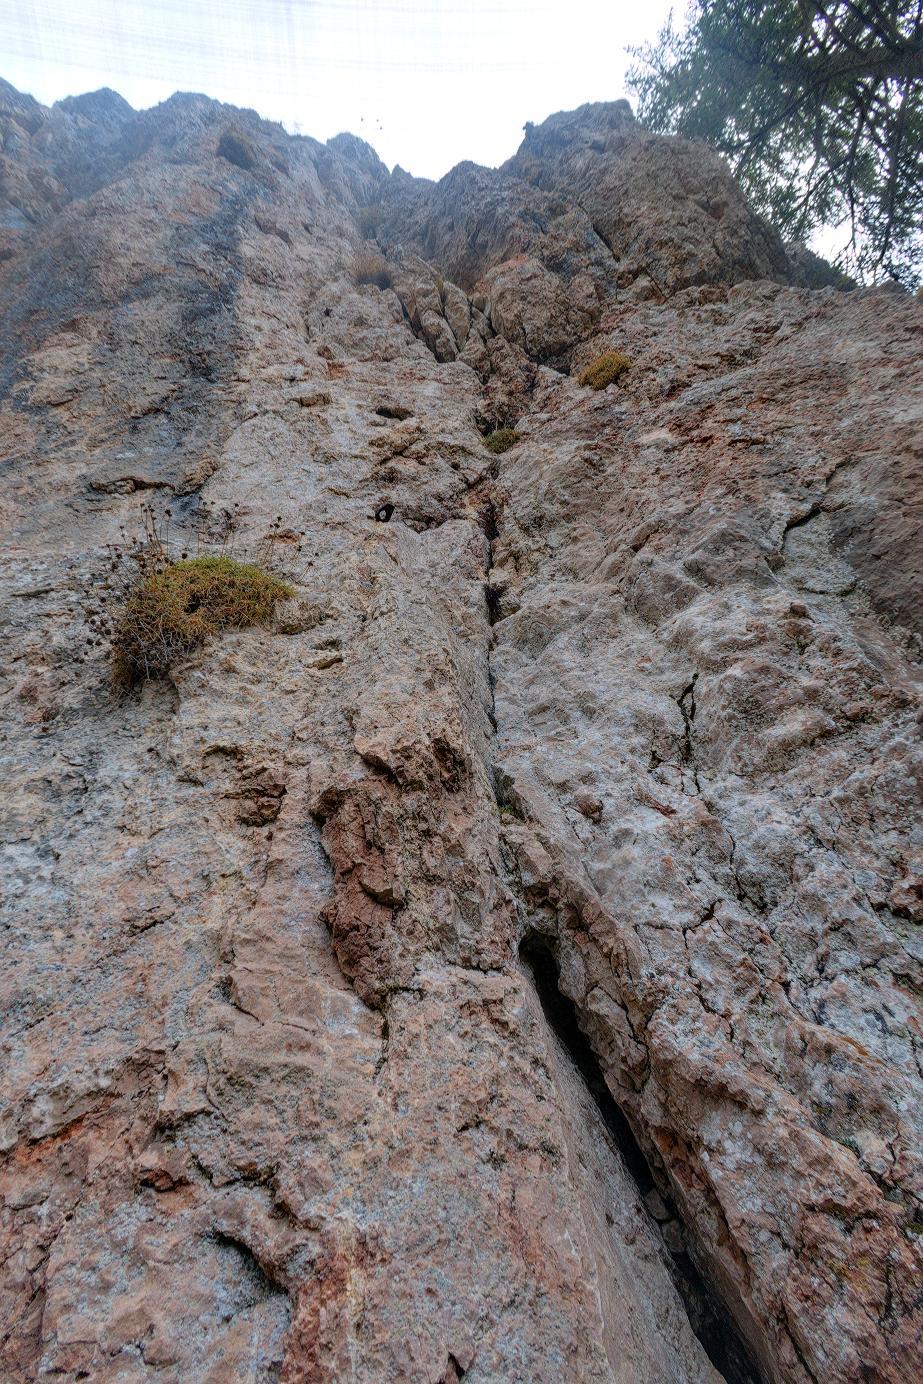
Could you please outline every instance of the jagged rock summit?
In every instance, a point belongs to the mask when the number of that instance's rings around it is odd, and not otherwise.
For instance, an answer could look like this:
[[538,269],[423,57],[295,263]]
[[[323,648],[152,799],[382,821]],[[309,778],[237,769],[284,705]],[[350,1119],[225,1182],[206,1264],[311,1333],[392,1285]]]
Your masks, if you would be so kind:
[[[498,171],[463,163],[435,185],[384,165],[351,135],[322,145],[197,95],[137,113],[110,91],[43,106],[0,85],[0,449],[3,459],[4,723],[0,1375],[7,1380],[381,1382],[909,1381],[921,1378],[920,755],[921,303],[897,291],[817,288],[707,149],[640,130],[625,103],[588,106],[529,127],[518,154]],[[169,517],[175,550],[303,546],[272,625],[223,633],[132,693],[118,693],[96,624],[112,546],[139,530],[145,506]],[[582,370],[609,351],[631,362],[606,389],[580,384]]]

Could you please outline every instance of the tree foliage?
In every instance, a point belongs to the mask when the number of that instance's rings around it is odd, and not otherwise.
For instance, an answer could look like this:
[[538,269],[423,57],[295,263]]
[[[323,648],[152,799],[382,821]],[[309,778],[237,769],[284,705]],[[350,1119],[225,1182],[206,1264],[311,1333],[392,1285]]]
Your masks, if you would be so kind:
[[923,216],[923,0],[693,0],[683,28],[676,28],[672,16],[654,44],[631,50],[634,60],[628,85],[637,97],[640,119],[652,129],[702,138],[725,154],[755,206],[791,240],[802,241],[819,225],[846,224],[850,237],[840,265],[867,279],[889,275],[909,285],[919,282]]

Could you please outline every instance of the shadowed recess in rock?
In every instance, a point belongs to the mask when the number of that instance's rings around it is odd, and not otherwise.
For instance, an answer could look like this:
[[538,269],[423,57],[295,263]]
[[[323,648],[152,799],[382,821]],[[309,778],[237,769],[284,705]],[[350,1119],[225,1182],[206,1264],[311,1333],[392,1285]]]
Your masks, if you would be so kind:
[[[561,990],[559,967],[550,940],[535,931],[525,934],[518,953],[531,974],[545,1018],[579,1072],[597,1108],[620,1159],[643,1197],[656,1190],[663,1196],[663,1178],[656,1181],[628,1121],[608,1088],[599,1060],[581,1028],[575,1003]],[[711,1360],[729,1384],[763,1384],[763,1377],[733,1326],[730,1313],[713,1288],[704,1281],[688,1253],[673,1253],[671,1257],[674,1282],[681,1296],[692,1327]],[[672,1215],[677,1215],[676,1206],[668,1202]]]

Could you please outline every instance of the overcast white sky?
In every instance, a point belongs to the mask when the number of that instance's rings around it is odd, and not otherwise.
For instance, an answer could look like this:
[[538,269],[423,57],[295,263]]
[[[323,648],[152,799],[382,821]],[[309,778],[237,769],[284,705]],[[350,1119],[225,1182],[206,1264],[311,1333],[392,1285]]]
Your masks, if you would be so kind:
[[323,139],[345,129],[369,139],[389,167],[397,163],[418,176],[440,177],[463,158],[494,166],[516,151],[525,120],[540,121],[554,111],[624,96],[625,46],[653,39],[671,7],[668,0],[469,0],[0,0],[0,75],[45,103],[109,85],[139,109],[156,103],[178,89],[200,91],[283,122],[288,129]]

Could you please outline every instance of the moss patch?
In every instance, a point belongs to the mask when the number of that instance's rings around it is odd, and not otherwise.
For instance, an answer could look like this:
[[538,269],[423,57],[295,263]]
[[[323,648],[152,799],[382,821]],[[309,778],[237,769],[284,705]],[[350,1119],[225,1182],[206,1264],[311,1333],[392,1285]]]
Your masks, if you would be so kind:
[[630,368],[632,362],[628,356],[618,351],[610,351],[604,353],[591,362],[578,376],[578,382],[595,390],[604,389]]
[[224,630],[267,624],[278,602],[294,594],[290,586],[255,565],[238,562],[226,556],[210,556],[174,562],[144,577],[128,597],[113,631],[114,671],[117,683],[126,687],[163,673],[176,661]]
[[520,441],[520,434],[514,428],[504,427],[493,431],[484,438],[484,444],[493,454],[502,454]]

